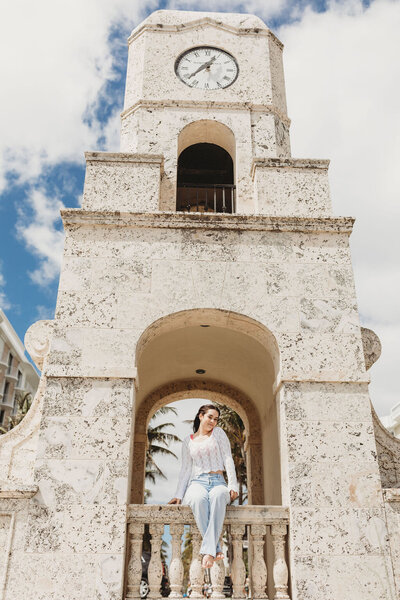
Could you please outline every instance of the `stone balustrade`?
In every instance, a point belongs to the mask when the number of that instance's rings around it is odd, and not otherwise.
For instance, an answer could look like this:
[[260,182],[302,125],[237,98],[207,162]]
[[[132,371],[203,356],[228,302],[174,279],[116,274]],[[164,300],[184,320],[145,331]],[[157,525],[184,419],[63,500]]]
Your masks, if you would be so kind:
[[[232,582],[232,599],[241,600],[246,598],[245,584],[246,570],[243,553],[244,539],[247,540],[249,551],[249,564],[250,596],[255,599],[290,600],[288,589],[288,567],[286,559],[286,542],[289,519],[289,512],[287,508],[279,506],[228,506],[224,526],[230,538],[233,551],[233,557],[229,566],[230,573],[225,573],[224,561],[217,561],[210,570],[212,586],[211,599],[216,600],[223,600],[225,596],[223,589],[226,574],[230,574]],[[140,584],[142,573],[142,543],[145,525],[148,525],[151,538],[151,559],[148,567],[149,599],[154,600],[161,598],[160,589],[162,574],[160,550],[165,525],[169,525],[171,537],[171,560],[169,568],[170,593],[169,598],[182,598],[183,566],[181,555],[182,539],[185,525],[190,527],[193,551],[189,574],[191,585],[191,598],[196,599],[203,598],[204,573],[199,552],[201,544],[201,536],[195,524],[191,509],[181,505],[129,505],[128,512],[128,544],[129,558],[127,574],[125,600],[140,600]],[[268,547],[274,556],[266,558],[266,535],[269,540]],[[267,572],[267,563],[272,564],[271,572]],[[273,596],[268,596],[268,589],[273,591]]]

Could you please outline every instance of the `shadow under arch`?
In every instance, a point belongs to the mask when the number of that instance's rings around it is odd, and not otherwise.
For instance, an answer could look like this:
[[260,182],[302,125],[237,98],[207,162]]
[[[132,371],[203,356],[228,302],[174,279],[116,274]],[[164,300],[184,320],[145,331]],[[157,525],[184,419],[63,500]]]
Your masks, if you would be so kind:
[[[218,309],[193,309],[168,315],[151,324],[143,333],[138,342],[136,352],[136,362],[138,373],[132,468],[131,504],[143,503],[147,428],[150,418],[161,406],[179,400],[198,397],[228,405],[237,412],[245,424],[246,432],[249,504],[281,504],[279,448],[276,409],[274,389],[279,368],[279,350],[274,336],[264,325],[244,315]],[[200,360],[206,367],[206,375],[196,376],[196,368]]]
[[149,325],[143,332],[137,341],[135,353],[135,367],[139,370],[139,363],[141,355],[148,344],[156,337],[169,331],[190,326],[215,326],[228,327],[239,332],[245,333],[264,346],[269,353],[273,363],[277,381],[278,381],[280,372],[280,353],[277,341],[272,332],[262,323],[244,314],[222,309],[206,308],[197,308],[177,312],[161,317]]

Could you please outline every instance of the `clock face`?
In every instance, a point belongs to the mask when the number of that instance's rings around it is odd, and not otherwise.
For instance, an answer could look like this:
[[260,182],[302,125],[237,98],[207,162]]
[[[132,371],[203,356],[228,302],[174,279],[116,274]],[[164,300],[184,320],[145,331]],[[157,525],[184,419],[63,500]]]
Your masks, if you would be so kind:
[[233,56],[226,52],[217,48],[205,46],[201,46],[189,50],[182,54],[177,60],[175,64],[175,71],[180,80],[190,87],[207,90],[212,90],[229,87],[236,80],[239,71],[237,62]]

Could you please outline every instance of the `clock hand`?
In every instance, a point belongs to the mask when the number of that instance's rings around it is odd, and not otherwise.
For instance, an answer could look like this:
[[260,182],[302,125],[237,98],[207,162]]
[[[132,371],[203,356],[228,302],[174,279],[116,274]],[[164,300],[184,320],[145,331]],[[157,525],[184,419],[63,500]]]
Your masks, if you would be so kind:
[[202,70],[210,66],[215,61],[216,57],[215,55],[214,57],[207,62],[202,65],[194,72],[187,78],[190,78],[192,77]]

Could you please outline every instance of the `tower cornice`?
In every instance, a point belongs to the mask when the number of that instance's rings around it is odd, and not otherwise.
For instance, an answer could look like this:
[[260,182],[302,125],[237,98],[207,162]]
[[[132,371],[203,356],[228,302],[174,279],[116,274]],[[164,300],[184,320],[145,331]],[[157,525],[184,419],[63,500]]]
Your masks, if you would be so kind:
[[175,107],[200,110],[220,109],[233,110],[248,111],[272,114],[278,117],[284,123],[290,127],[291,120],[286,115],[271,104],[260,104],[237,102],[225,102],[189,100],[182,101],[166,100],[139,100],[121,113],[121,119],[124,119],[142,108],[146,109],[163,108],[175,108]]
[[355,219],[351,217],[335,217],[313,218],[254,215],[230,214],[169,212],[149,213],[141,213],[113,211],[88,211],[77,208],[60,210],[65,228],[76,225],[87,226],[110,226],[134,228],[198,229],[209,229],[244,231],[248,230],[257,231],[293,232],[312,233],[351,234]]
[[150,31],[160,33],[176,33],[185,32],[191,29],[198,29],[206,25],[237,35],[256,36],[261,36],[268,37],[282,49],[284,47],[282,43],[268,28],[258,27],[236,27],[207,16],[205,17],[176,25],[160,23],[150,23],[146,22],[134,30],[128,39],[128,46],[146,31]]

